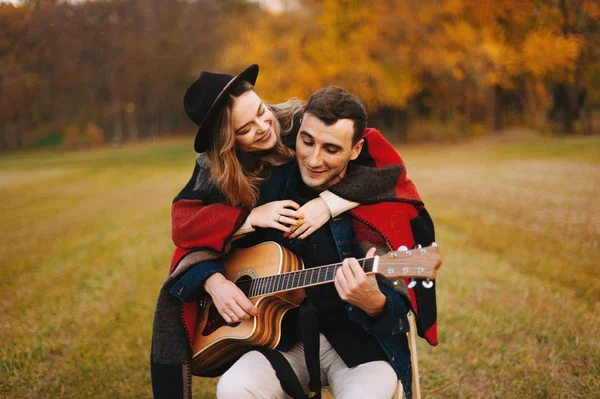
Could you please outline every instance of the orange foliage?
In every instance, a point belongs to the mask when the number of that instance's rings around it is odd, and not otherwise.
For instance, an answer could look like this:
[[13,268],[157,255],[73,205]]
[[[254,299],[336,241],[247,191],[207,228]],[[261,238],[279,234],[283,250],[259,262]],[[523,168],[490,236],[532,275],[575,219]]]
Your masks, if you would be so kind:
[[578,36],[564,37],[556,34],[549,29],[539,29],[531,32],[526,38],[522,45],[521,50],[525,70],[531,73],[535,78],[540,79],[548,76],[552,74],[553,78],[563,80],[572,79],[573,73],[576,67],[576,61],[579,56],[582,45],[582,39]]
[[[597,29],[600,7],[592,0],[566,0],[559,2],[543,2],[528,0],[430,0],[413,1],[363,0],[341,1],[333,0],[305,1],[299,7],[285,13],[261,15],[261,23],[252,25],[226,49],[222,61],[239,69],[252,62],[257,62],[262,70],[257,90],[269,100],[278,101],[294,96],[305,98],[316,89],[331,84],[344,86],[361,97],[371,111],[383,106],[404,108],[412,98],[425,90],[433,99],[432,107],[440,107],[447,96],[462,97],[468,91],[468,101],[486,101],[484,93],[495,87],[511,90],[523,90],[524,81],[530,87],[560,83],[575,84],[576,71],[582,72],[578,84],[598,74],[585,71],[599,71],[600,63],[595,44],[598,35],[583,34]],[[527,90],[526,95],[536,95],[542,90]],[[588,54],[589,65],[582,62],[582,54]],[[591,99],[599,88],[588,88]],[[534,104],[546,104],[548,100],[539,98]],[[460,98],[454,101],[455,107],[465,102]]]

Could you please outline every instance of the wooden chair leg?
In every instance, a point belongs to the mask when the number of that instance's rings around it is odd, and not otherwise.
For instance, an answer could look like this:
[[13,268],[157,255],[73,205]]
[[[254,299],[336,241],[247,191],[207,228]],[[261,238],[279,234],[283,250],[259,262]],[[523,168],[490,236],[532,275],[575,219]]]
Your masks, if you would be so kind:
[[[416,341],[416,326],[414,316],[411,311],[408,316],[410,326],[410,330],[407,335],[408,337],[408,342],[411,355],[411,359],[413,371],[412,376],[412,383],[413,399],[421,399],[418,363]],[[402,383],[398,380],[396,391],[394,395],[394,399],[401,399],[404,397]]]
[[412,376],[412,390],[414,399],[421,399],[419,372],[417,353],[416,336],[417,338],[417,329],[414,314],[411,312],[408,316],[410,327],[410,331],[408,334],[409,346],[411,354],[411,358],[413,371]]

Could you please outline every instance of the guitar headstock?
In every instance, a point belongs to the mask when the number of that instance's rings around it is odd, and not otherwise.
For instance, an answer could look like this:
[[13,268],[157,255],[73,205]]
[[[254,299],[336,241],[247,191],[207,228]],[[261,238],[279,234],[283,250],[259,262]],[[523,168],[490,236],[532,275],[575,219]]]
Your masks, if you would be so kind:
[[412,249],[409,250],[402,246],[398,251],[393,251],[379,257],[377,264],[373,271],[388,278],[407,278],[430,279],[435,279],[437,271],[441,265],[441,260],[437,246],[434,242],[431,246]]

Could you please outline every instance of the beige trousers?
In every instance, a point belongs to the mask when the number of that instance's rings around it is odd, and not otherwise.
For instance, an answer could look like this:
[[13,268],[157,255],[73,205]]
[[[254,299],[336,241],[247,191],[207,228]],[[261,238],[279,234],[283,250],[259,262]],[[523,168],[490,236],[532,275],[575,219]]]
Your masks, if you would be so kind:
[[[382,361],[369,362],[349,369],[325,337],[321,333],[320,338],[320,356],[321,378],[322,383],[329,386],[336,399],[348,399],[352,398],[363,399],[369,398],[376,399],[389,399],[393,397],[398,382],[396,374],[388,362]],[[242,356],[221,378],[217,386],[217,398],[222,399],[231,399],[262,398],[267,399],[290,398],[283,390],[269,361],[260,353],[256,351],[251,351]],[[299,379],[305,391],[308,392],[309,377],[305,362],[303,346],[300,342],[288,352],[281,352],[289,362]]]

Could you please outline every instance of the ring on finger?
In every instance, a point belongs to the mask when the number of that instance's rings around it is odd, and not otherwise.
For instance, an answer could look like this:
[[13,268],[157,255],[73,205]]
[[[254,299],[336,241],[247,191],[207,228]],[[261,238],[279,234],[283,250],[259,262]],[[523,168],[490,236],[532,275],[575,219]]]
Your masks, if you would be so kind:
[[279,223],[282,216],[281,214],[280,214],[277,219],[278,224]]
[[235,316],[235,313],[232,312],[229,316],[232,318]]

